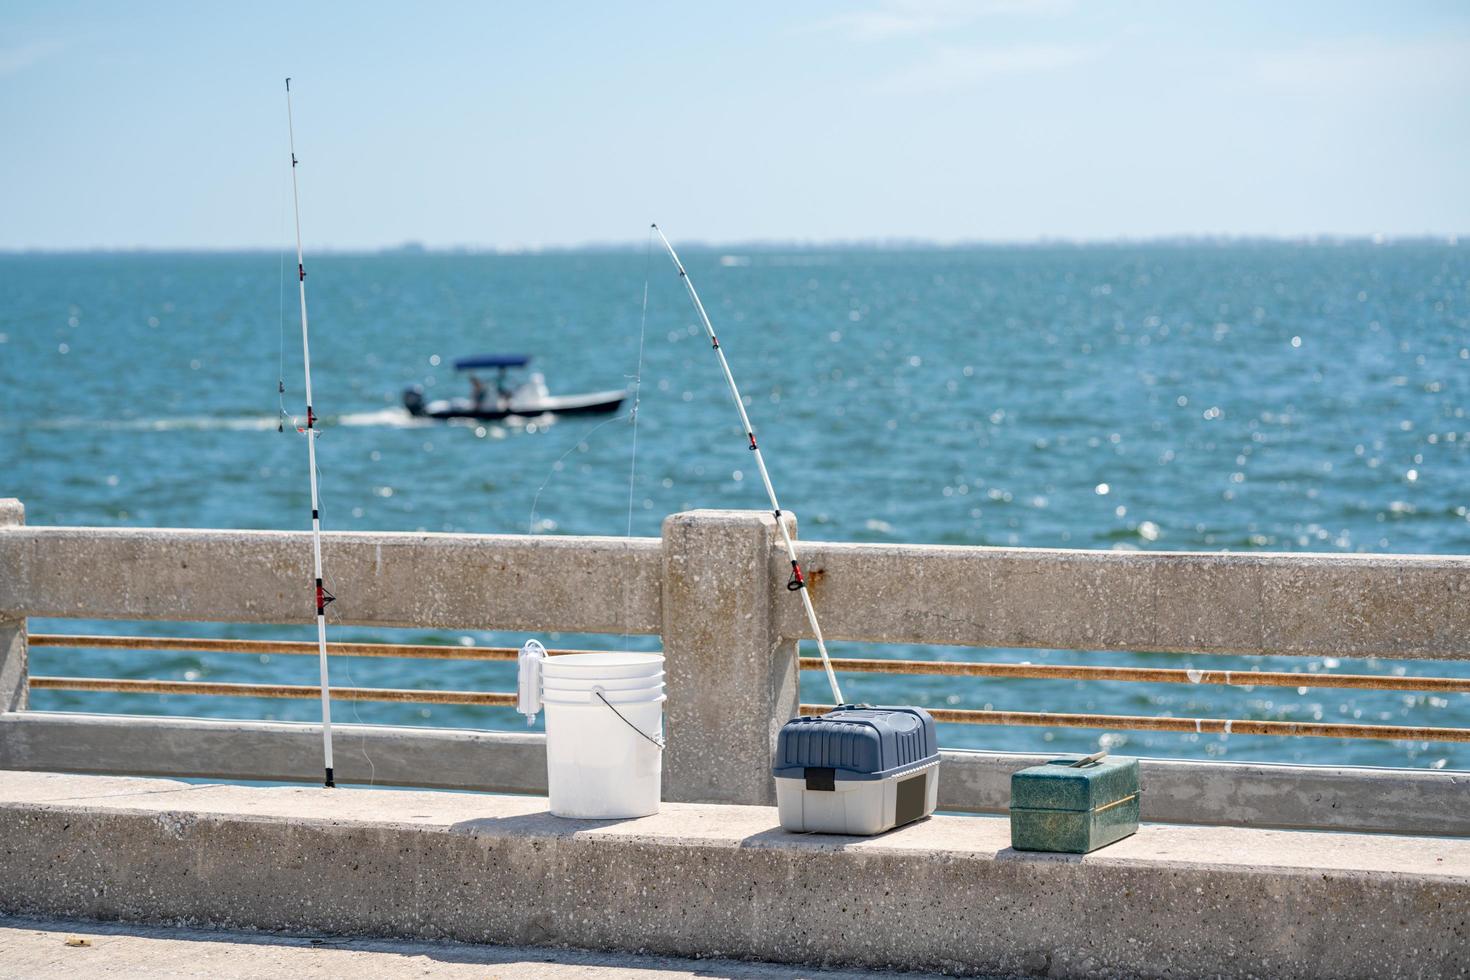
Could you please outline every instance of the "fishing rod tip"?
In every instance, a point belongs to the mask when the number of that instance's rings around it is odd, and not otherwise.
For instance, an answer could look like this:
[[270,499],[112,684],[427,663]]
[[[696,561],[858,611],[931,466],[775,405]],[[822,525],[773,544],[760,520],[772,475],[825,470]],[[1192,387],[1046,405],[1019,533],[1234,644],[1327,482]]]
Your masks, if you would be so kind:
[[286,76],[285,81],[285,86],[288,93],[290,89],[290,84],[291,78]]

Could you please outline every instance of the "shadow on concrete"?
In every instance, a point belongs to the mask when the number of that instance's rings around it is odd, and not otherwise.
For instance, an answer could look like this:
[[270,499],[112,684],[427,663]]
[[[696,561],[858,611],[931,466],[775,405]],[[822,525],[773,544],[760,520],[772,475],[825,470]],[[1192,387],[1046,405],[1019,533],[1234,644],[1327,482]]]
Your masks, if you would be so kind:
[[850,835],[838,835],[788,831],[778,826],[743,838],[739,846],[752,849],[783,847],[795,847],[829,851],[840,851],[851,845],[875,838]]
[[1007,847],[996,852],[994,860],[1021,863],[1082,863],[1085,855],[1068,853],[1031,851],[1018,850],[1012,847]]
[[[393,939],[272,932],[241,932],[109,922],[15,918],[0,915],[0,944],[22,964],[40,959],[59,967],[58,955],[76,954],[76,970],[104,969],[138,977],[178,970],[181,944],[208,944],[221,949],[196,955],[208,958],[212,975],[219,978],[304,975],[323,977],[391,976],[426,973],[425,960],[444,966],[442,970],[427,968],[436,975],[482,978],[486,967],[502,967],[512,976],[538,980],[564,980],[589,974],[597,977],[664,976],[672,980],[689,977],[731,980],[789,980],[818,977],[828,980],[854,980],[873,976],[872,972],[726,960],[708,960],[554,947],[484,945],[441,939]],[[90,937],[92,948],[68,950],[64,944],[69,937]],[[895,978],[929,976],[886,972],[881,975]]]
[[778,826],[743,838],[740,843],[740,847],[760,848],[793,846],[826,851],[841,851],[853,845],[865,842],[888,839],[901,835],[912,828],[921,827],[932,818],[925,818],[902,825],[876,835],[848,835],[824,833],[788,831]]
[[537,813],[478,818],[462,821],[450,825],[449,830],[454,833],[507,835],[520,837],[557,838],[571,837],[583,832],[619,826],[642,818],[594,819],[581,819],[558,817],[547,811]]

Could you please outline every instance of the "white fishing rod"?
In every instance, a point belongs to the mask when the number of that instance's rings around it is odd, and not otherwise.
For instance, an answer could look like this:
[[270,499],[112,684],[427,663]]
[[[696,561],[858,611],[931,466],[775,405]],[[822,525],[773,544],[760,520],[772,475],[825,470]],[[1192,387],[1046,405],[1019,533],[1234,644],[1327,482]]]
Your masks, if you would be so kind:
[[313,565],[315,588],[316,621],[320,669],[320,683],[324,761],[324,785],[328,788],[334,787],[332,737],[326,632],[325,606],[335,598],[324,588],[321,549],[321,528],[315,441],[317,433],[312,394],[306,293],[296,168],[298,163],[294,148],[294,123],[291,110],[290,78],[286,78],[286,89],[296,241],[306,409],[306,424],[302,430],[307,437],[311,506]]
[[792,576],[787,585],[788,590],[799,593],[820,654],[823,665],[836,705],[845,704],[827,651],[819,623],[795,551],[793,541],[782,518],[783,512],[779,504],[750,420],[726,357],[705,309],[689,276],[670,241],[657,225],[653,223],[652,228],[658,234],[669,254],[700,318],[717,356],[749,441],[749,449],[753,455],[762,481],[770,502],[792,569]]

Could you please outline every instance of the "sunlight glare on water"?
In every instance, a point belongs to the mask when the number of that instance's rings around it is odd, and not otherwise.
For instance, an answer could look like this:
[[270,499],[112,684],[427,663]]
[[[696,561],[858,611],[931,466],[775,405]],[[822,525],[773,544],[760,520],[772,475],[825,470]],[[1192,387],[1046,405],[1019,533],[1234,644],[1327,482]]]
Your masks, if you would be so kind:
[[[1470,335],[1467,251],[1449,244],[1276,244],[704,252],[685,254],[745,394],[779,493],[809,539],[1111,549],[1446,553],[1470,552]],[[465,393],[452,359],[480,352],[532,353],[555,394],[623,387],[635,370],[644,263],[642,251],[529,255],[399,254],[326,256],[315,260],[311,323],[326,528],[526,533],[622,535],[626,520],[630,426],[576,418],[445,425],[408,417],[400,390],[420,383],[432,398]],[[279,255],[136,255],[0,256],[1,495],[21,497],[31,524],[306,528],[305,449],[290,423],[278,434]],[[656,536],[664,514],[695,507],[765,508],[717,365],[672,272],[654,263],[640,425],[633,533]],[[843,683],[853,700],[952,707],[1470,727],[1470,696],[1203,684],[1137,684],[851,675]],[[1143,755],[1467,768],[1470,754],[1453,744],[945,725],[946,745],[1083,752],[1101,744]],[[1465,662],[1426,663],[906,647],[833,644],[834,655],[1187,667],[1191,670],[1365,671],[1466,676]],[[35,673],[313,684],[312,658],[34,650]],[[45,692],[35,695],[36,708],[312,719],[314,703]],[[358,686],[511,689],[511,666],[357,659],[346,666]],[[510,710],[357,703],[349,721],[517,728]],[[33,621],[34,631],[118,631],[309,638],[308,628]],[[519,645],[522,635],[334,629],[334,638]],[[285,322],[287,413],[301,416],[299,332]],[[563,646],[621,642],[621,638],[566,637]]]

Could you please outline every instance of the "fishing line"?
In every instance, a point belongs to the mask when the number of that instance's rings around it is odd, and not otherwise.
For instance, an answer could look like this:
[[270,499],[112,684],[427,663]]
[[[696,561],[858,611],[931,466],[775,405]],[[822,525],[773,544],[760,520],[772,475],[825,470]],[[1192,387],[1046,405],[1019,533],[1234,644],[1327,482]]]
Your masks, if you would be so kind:
[[286,86],[293,208],[295,226],[303,357],[304,389],[306,408],[305,426],[301,430],[307,437],[312,526],[313,571],[320,674],[324,770],[324,786],[330,789],[334,784],[325,607],[336,598],[324,587],[321,551],[321,531],[316,444],[317,433],[311,383],[308,322],[304,264],[300,222],[297,171],[298,161],[294,148],[294,121],[292,113],[290,81],[287,77]]
[[[375,785],[376,777],[375,763],[366,749],[367,739],[364,723],[361,717],[356,699],[348,702],[355,722],[360,728],[359,753],[369,766],[369,779],[367,784],[370,788]],[[346,657],[341,660],[349,687],[358,687],[351,666],[352,657]],[[340,626],[345,625],[340,612],[334,609],[329,614],[332,618],[334,625]],[[325,577],[330,592],[336,592],[335,583],[328,572]]]
[[844,703],[802,571],[788,530],[751,423],[725,354],[718,340],[704,306],[687,272],[669,240],[655,223],[650,227],[661,239],[685,287],[711,342],[738,412],[768,498],[791,565],[791,576],[786,589],[800,594],[805,612],[819,650],[823,666],[836,703],[840,705]]
[[537,533],[536,516],[539,499],[545,489],[550,482],[559,465],[569,456],[580,448],[593,435],[601,429],[615,422],[634,418],[631,412],[611,417],[583,431],[575,442],[552,464],[533,497],[529,521],[529,534],[533,535]]
[[536,514],[540,497],[551,480],[559,465],[600,429],[614,422],[628,420],[632,426],[632,443],[628,484],[628,503],[625,535],[631,539],[634,507],[639,411],[641,400],[641,377],[643,369],[653,230],[651,228],[645,253],[645,276],[641,305],[638,353],[635,373],[631,378],[633,393],[631,410],[625,414],[614,416],[584,431],[573,445],[554,461],[533,497],[529,522],[529,534],[537,534]]
[[634,507],[639,413],[641,402],[641,379],[644,357],[653,232],[651,227],[645,251],[645,277],[642,294],[638,351],[635,374],[626,380],[632,380],[632,407],[629,413],[605,420],[582,433],[576,442],[552,464],[534,496],[529,521],[529,534],[537,534],[536,514],[540,496],[551,480],[559,465],[600,429],[616,421],[629,420],[632,426],[632,442],[628,483],[628,503],[625,535],[631,539]]
[[[357,699],[348,702],[354,721],[359,727],[359,752],[369,767],[369,777],[367,785],[372,788],[376,782],[376,764],[366,749],[367,735]],[[350,688],[358,686],[351,665],[352,657],[347,657],[340,660]],[[331,608],[328,613],[333,625],[339,627],[347,625],[339,609]],[[319,500],[324,504],[326,493],[323,473],[319,465],[317,471]],[[338,591],[332,575],[324,569],[324,577],[328,595],[334,595]]]
[[[278,407],[277,428],[278,432],[284,432],[284,423],[289,418],[284,399],[285,389],[284,374],[285,327],[284,308],[285,284],[285,266],[286,246],[279,248],[278,301],[279,345],[278,354]],[[280,241],[286,241],[286,215],[285,198],[283,192],[281,204],[280,223]]]
[[[641,377],[643,369],[649,287],[651,276],[652,229],[650,229],[645,250],[645,275],[642,293],[637,364],[633,378],[633,405],[631,413],[632,437],[628,483],[628,500],[625,538],[631,542],[632,537],[638,443],[639,410],[641,403]],[[631,644],[631,633],[624,632],[623,637],[625,648]]]
[[[367,737],[357,700],[348,701],[354,722],[359,726],[359,753],[369,766],[369,779],[366,785],[373,787],[376,781],[376,770],[375,763],[366,749]],[[358,687],[351,665],[352,657],[345,657],[341,661],[349,687]],[[339,609],[333,608],[327,611],[333,625],[339,627],[347,625]],[[322,471],[318,465],[317,472],[319,499],[324,505],[326,493]],[[334,594],[338,591],[332,575],[324,569],[324,578],[329,596]]]
[[632,441],[628,488],[628,501],[626,537],[631,538],[634,506],[636,465],[638,445],[638,417],[641,398],[641,376],[643,368],[649,285],[651,276],[652,228],[650,228],[645,253],[645,278],[643,286],[637,365],[634,377],[633,404],[631,412],[632,428]]
[[[645,276],[642,290],[638,350],[635,374],[624,379],[632,382],[632,408],[628,413],[605,420],[582,433],[574,444],[552,464],[533,498],[529,520],[529,533],[534,536],[537,532],[536,515],[540,497],[565,459],[582,446],[587,445],[589,438],[606,425],[626,419],[631,423],[632,435],[628,481],[628,498],[625,533],[626,538],[631,539],[636,490],[636,466],[637,460],[639,411],[641,404],[641,381],[644,359],[649,286],[651,277],[652,229],[650,230],[645,251]],[[631,634],[623,633],[625,644],[631,640]]]

